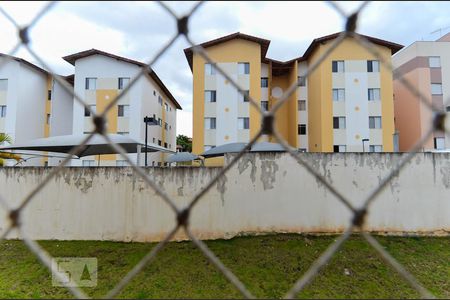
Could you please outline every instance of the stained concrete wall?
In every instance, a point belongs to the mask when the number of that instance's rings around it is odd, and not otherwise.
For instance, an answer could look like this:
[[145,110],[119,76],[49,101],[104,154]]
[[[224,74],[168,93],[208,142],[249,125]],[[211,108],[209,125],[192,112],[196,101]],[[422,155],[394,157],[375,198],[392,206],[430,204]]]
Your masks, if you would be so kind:
[[[248,154],[235,166],[199,201],[193,212],[190,224],[198,238],[228,238],[241,233],[291,232],[321,232],[330,233],[341,232],[349,223],[352,214],[318,181],[286,154],[267,153],[263,154]],[[23,221],[25,230],[35,239],[69,239],[139,241],[158,241],[174,226],[175,215],[159,196],[128,168],[103,167],[97,168],[82,168],[72,167],[65,169],[58,175],[36,196],[24,212]],[[366,228],[370,231],[396,233],[447,234],[450,230],[450,155],[446,153],[419,153],[387,187],[370,207]],[[374,189],[404,155],[402,154],[376,153],[339,153],[333,154],[303,153],[302,157],[307,161],[355,205],[360,205],[365,197]],[[145,171],[166,191],[179,207],[184,206],[219,172],[220,168],[195,168],[149,168]],[[52,168],[0,168],[0,193],[14,207],[50,172]],[[4,230],[6,217],[3,213],[0,225]],[[181,233],[176,239],[185,239]]]

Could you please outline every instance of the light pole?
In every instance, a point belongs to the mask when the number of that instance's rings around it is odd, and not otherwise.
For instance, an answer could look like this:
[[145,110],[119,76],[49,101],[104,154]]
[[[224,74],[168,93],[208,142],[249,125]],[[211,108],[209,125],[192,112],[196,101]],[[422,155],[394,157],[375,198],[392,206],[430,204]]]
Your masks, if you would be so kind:
[[150,117],[146,116],[144,117],[145,129],[145,166],[148,166],[147,158],[147,154],[148,136],[148,125],[155,125],[155,119],[154,117]]
[[367,139],[362,139],[363,152],[365,152],[364,142],[368,141],[367,142],[370,140],[366,138]]

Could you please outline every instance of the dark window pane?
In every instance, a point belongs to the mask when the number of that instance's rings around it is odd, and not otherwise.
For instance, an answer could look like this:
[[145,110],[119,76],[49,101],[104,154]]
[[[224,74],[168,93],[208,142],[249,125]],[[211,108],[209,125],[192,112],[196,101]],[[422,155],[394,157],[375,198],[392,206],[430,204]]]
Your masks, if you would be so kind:
[[338,61],[332,61],[332,72],[337,72],[338,71],[337,62]]

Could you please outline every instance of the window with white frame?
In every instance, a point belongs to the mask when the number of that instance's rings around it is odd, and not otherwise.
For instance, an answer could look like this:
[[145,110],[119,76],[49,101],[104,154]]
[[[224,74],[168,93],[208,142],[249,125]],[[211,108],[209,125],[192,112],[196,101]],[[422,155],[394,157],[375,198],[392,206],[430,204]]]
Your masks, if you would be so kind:
[[302,87],[306,86],[306,77],[304,76],[298,76],[298,86]]
[[167,113],[169,111],[169,107],[167,103],[164,103],[165,109]]
[[122,77],[118,79],[118,88],[119,90],[123,90],[129,83],[130,82],[130,78],[128,78]]
[[334,145],[333,148],[333,152],[338,153],[346,152],[346,145]]
[[346,127],[346,118],[344,117],[333,117],[333,129],[345,129]]
[[6,91],[8,88],[8,79],[0,79],[0,91]]
[[51,115],[52,114],[47,114],[46,117],[46,124],[50,125]]
[[209,130],[216,129],[216,118],[205,118],[205,129]]
[[379,101],[380,99],[380,89],[378,88],[369,88],[368,91],[368,100],[371,101]]
[[369,128],[372,129],[381,129],[382,127],[381,121],[381,117],[379,116],[372,116],[374,117],[369,117]]
[[263,88],[267,88],[268,86],[268,78],[266,77],[262,77],[261,80],[261,87]]
[[249,74],[250,70],[250,64],[247,62],[240,62],[242,63],[238,63],[238,69],[239,75],[242,75]]
[[307,131],[306,124],[298,124],[298,135],[306,135],[307,133]]
[[242,118],[238,118],[238,129],[240,130],[244,130],[249,129],[249,119],[248,117],[244,117]]
[[208,102],[216,102],[216,91],[214,90],[205,90],[205,101]]
[[382,145],[369,145],[369,152],[382,152]]
[[263,111],[267,111],[269,110],[269,106],[268,101],[261,101],[261,110]]
[[205,63],[205,75],[215,75],[216,73],[216,71],[213,64]]
[[168,130],[168,124],[169,123],[165,122],[165,127],[164,125],[165,130]]
[[306,100],[298,100],[298,111],[306,111]]
[[435,137],[434,140],[434,148],[437,150],[441,150],[445,149],[445,138],[443,137]]
[[333,89],[332,91],[333,97],[333,101],[344,101],[345,99],[345,89],[340,89],[340,88],[338,89]]
[[89,109],[88,110],[85,106],[85,111],[84,115],[85,117],[89,117],[92,116],[91,111],[94,113],[96,113],[96,105],[89,105]]
[[442,84],[440,83],[431,83],[431,94],[434,95],[440,95],[444,94],[442,92]]
[[241,102],[249,102],[249,92],[250,91],[247,90],[239,92],[239,98]]
[[82,160],[82,166],[85,167],[94,167],[95,165],[95,160]]
[[85,83],[85,89],[88,90],[96,90],[96,82],[97,78],[86,78]]
[[440,57],[438,56],[433,56],[429,57],[429,67],[432,68],[440,68],[441,66]]
[[337,61],[332,61],[332,72],[335,73],[341,73],[345,72],[344,63],[344,61],[343,60],[339,60]]
[[380,70],[380,65],[378,60],[368,60],[367,63],[367,72],[379,72]]
[[0,118],[5,118],[6,116],[7,106],[5,105],[0,105]]
[[158,96],[158,103],[162,106],[163,101],[161,96]]
[[118,117],[129,117],[129,105],[118,105]]

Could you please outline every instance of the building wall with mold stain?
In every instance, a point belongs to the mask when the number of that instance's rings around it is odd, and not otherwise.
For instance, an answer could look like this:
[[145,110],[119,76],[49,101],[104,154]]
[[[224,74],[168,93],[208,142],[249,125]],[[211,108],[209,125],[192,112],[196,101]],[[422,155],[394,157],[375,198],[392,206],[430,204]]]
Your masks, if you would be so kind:
[[[351,221],[351,213],[322,183],[311,175],[290,156],[282,153],[262,153],[258,154],[247,154],[196,203],[191,215],[190,226],[197,237],[203,239],[228,238],[241,234],[255,234],[280,232],[341,233]],[[65,168],[38,193],[24,210],[22,218],[24,229],[33,239],[145,241],[160,241],[175,224],[175,215],[164,201],[140,178],[134,174],[131,168],[123,167],[76,168]],[[449,234],[450,224],[450,153],[419,153],[385,188],[370,206],[365,229],[369,231],[394,234]],[[302,157],[355,206],[359,207],[370,192],[376,188],[402,158],[404,154],[384,153],[303,153]],[[144,170],[174,201],[179,208],[184,207],[219,172],[221,168],[183,168],[149,168]],[[17,207],[22,199],[50,173],[52,168],[0,168],[0,193],[11,207]],[[0,225],[2,232],[7,224],[6,213],[2,210]],[[187,239],[181,231],[174,238],[178,240]],[[18,238],[17,232],[13,232],[8,238]]]

